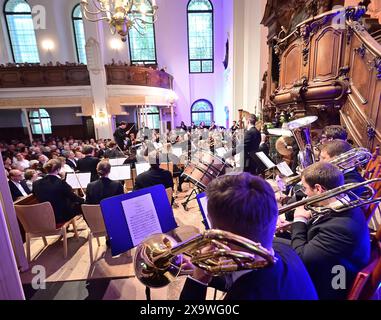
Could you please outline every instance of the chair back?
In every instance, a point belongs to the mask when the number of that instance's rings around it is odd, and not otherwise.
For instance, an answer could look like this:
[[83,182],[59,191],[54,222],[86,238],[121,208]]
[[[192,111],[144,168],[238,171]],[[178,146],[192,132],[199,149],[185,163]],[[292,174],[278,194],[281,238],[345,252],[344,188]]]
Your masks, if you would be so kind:
[[100,205],[86,205],[84,204],[80,207],[82,208],[82,212],[89,227],[92,233],[105,233],[106,229]]
[[51,232],[56,230],[56,224],[54,212],[50,202],[45,202],[36,204],[28,205],[14,205],[17,217],[21,223],[26,233],[30,233],[35,234],[40,233]]

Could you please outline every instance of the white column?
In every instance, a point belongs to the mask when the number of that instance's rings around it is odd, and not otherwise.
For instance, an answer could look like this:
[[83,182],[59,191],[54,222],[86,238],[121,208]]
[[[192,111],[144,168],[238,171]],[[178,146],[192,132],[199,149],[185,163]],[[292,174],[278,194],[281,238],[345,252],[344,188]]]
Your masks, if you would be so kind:
[[31,145],[33,141],[33,137],[32,135],[30,122],[27,109],[23,108],[22,111],[24,115],[24,118],[26,122],[28,133],[29,138],[30,140]]
[[108,98],[107,95],[107,80],[105,68],[103,49],[105,47],[104,34],[103,30],[105,22],[102,21],[98,22],[91,22],[84,19],[84,27],[86,39],[86,45],[87,67],[89,71],[94,106],[93,111],[93,116],[95,120],[100,112],[106,113],[106,121],[104,122],[94,121],[95,129],[97,134],[97,138],[101,138],[105,139],[113,137],[112,122],[110,115],[108,114],[107,103]]
[[144,119],[145,125],[146,127],[148,124],[148,118],[147,105],[144,105],[144,117],[145,121]]
[[[0,159],[0,201],[2,205],[3,212],[0,216],[5,215],[5,220],[7,224],[9,229],[9,235],[11,238],[17,265],[23,271],[28,270],[29,266],[26,258],[22,239],[17,218],[7,180],[5,173],[4,165],[2,159]],[[5,236],[8,235],[8,228],[6,234],[1,228],[2,221],[0,223],[0,249],[1,248],[5,248],[1,246],[6,244],[2,244],[3,240],[5,241]],[[0,270],[2,269],[3,259],[6,259],[7,256],[3,256],[1,249],[0,250],[0,256],[2,260]],[[1,291],[1,284],[0,289]]]

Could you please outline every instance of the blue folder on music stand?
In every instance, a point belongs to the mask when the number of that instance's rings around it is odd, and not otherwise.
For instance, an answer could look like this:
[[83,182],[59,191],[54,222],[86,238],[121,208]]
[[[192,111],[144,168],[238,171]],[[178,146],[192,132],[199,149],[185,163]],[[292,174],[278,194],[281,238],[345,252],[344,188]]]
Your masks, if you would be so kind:
[[211,229],[210,221],[209,220],[207,216],[207,202],[206,193],[204,192],[205,193],[201,193],[196,196],[197,201],[203,218],[203,221],[202,221],[204,225],[206,230]]
[[177,226],[170,203],[169,203],[166,191],[163,185],[158,185],[156,186],[102,200],[100,204],[107,232],[110,239],[112,255],[114,256],[125,252],[133,248],[134,246],[131,236],[122,204],[123,201],[148,194],[151,194],[153,202],[163,234],[176,228]]

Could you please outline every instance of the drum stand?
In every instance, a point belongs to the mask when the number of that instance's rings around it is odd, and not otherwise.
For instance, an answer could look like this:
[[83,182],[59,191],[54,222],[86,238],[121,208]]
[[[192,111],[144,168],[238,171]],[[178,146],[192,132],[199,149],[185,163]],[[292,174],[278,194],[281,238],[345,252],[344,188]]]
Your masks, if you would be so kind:
[[[185,201],[185,202],[182,203],[183,206],[185,211],[188,211],[188,207],[187,207],[189,202],[195,199],[196,199],[196,197],[200,192],[200,190],[198,186],[197,185],[192,189],[191,193],[190,193]],[[192,195],[194,194],[194,196],[192,199]]]

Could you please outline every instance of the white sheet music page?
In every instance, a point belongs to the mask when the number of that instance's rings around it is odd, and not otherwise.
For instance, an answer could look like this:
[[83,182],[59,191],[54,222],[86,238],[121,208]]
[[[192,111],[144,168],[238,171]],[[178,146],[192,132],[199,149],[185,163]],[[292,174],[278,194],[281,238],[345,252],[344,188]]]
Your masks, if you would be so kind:
[[148,171],[150,168],[150,164],[148,163],[137,163],[135,164],[136,170],[136,172],[137,176],[144,172]]
[[287,177],[289,177],[293,175],[294,174],[292,170],[290,168],[286,162],[282,162],[278,164],[277,167],[281,173],[283,175]]
[[183,153],[182,148],[172,148],[172,150],[173,154],[180,158],[181,157]]
[[267,169],[271,169],[275,167],[276,165],[268,158],[264,152],[257,152],[256,154],[260,160],[264,163],[267,168]]
[[138,245],[148,237],[153,234],[162,233],[162,231],[158,217],[152,198],[151,194],[147,194],[123,201],[122,200],[122,205],[127,222],[127,223],[131,236],[134,247]]
[[115,181],[122,180],[127,180],[131,179],[131,169],[129,165],[126,165],[122,166],[117,166],[111,167],[111,170],[109,176],[110,179]]

